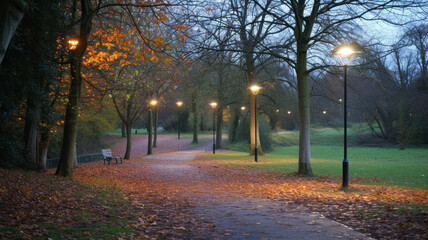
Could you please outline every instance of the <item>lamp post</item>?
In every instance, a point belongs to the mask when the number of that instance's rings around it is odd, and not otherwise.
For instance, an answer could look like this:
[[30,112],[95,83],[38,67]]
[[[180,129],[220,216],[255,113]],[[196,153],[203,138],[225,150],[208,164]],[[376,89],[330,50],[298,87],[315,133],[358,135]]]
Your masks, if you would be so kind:
[[[149,108],[149,112],[148,127],[148,148],[147,155],[153,154],[152,153],[152,130],[153,126],[152,121],[152,109],[153,108]],[[157,101],[156,100],[152,100],[150,103],[150,106],[152,107],[156,107],[157,103]]]
[[176,103],[178,107],[178,128],[177,126],[178,134],[178,139],[180,139],[180,119],[181,121],[180,116],[180,110],[183,103],[184,102],[179,101],[177,102]]
[[347,71],[348,65],[353,61],[353,57],[357,54],[362,52],[358,50],[362,48],[357,43],[353,43],[348,45],[342,45],[335,48],[331,53],[338,55],[342,64],[344,68],[344,96],[343,100],[344,114],[344,158],[342,164],[342,187],[347,189],[349,182],[349,163],[347,157]]
[[245,121],[247,116],[248,112],[245,112],[246,108],[245,106],[241,106],[241,111],[242,121]]
[[257,134],[257,124],[258,126],[257,119],[257,95],[261,88],[257,85],[252,85],[250,88],[251,91],[254,95],[255,100],[254,98],[255,116],[254,114],[255,118],[255,162],[258,162],[258,151]]
[[324,130],[326,127],[326,117],[327,111],[325,110],[323,110],[322,113],[324,116]]
[[217,106],[217,103],[215,102],[211,102],[210,105],[212,107],[213,111],[213,154],[215,154],[216,143],[215,138],[216,129],[215,128],[215,110]]

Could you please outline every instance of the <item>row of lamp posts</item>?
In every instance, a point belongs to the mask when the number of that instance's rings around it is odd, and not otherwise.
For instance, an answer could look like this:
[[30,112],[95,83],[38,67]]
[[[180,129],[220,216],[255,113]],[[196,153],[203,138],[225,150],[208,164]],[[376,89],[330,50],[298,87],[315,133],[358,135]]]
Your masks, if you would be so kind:
[[[349,65],[352,61],[355,55],[361,53],[358,48],[361,48],[356,44],[352,44],[348,45],[343,45],[336,48],[331,53],[338,55],[342,64],[344,68],[344,99],[343,97],[344,105],[344,157],[342,165],[342,187],[347,188],[349,180],[349,163],[347,157],[347,69]],[[258,154],[257,131],[257,95],[262,87],[254,85],[249,88],[254,95],[255,117],[255,162],[258,162]],[[209,103],[213,110],[213,154],[215,154],[215,110],[217,106],[216,102]],[[68,41],[70,50],[75,50],[78,44],[78,39],[69,39]],[[157,104],[157,100],[152,100],[150,103],[151,106],[155,108]],[[178,129],[178,139],[180,139],[180,118],[179,116]],[[149,145],[151,146],[151,133],[152,130],[150,126],[149,135]],[[176,103],[179,108],[184,104],[180,101]],[[245,110],[245,106],[240,109]],[[151,120],[151,110],[150,112],[150,122]],[[289,110],[287,114],[292,114]],[[151,155],[151,148],[150,146],[149,150]],[[323,114],[326,114],[326,111],[323,111]],[[342,98],[338,101],[342,102]]]
[[[338,55],[342,64],[344,68],[344,96],[343,100],[344,112],[344,156],[342,166],[342,187],[347,189],[349,181],[349,162],[347,158],[347,69],[353,58],[356,54],[360,53],[360,51],[354,49],[349,46],[339,46],[332,51],[332,53]],[[254,117],[255,123],[254,133],[255,139],[255,153],[254,158],[255,162],[258,162],[258,153],[257,130],[257,96],[261,88],[257,85],[252,85],[250,89],[254,96],[254,109],[255,113]],[[215,126],[215,111],[217,106],[217,102],[211,102],[210,105],[213,111],[213,154],[215,154],[216,142],[215,135],[216,131]],[[180,117],[179,115],[178,126],[178,139],[180,139]],[[156,107],[157,103],[157,100],[153,100],[150,102],[151,106]],[[183,102],[179,101],[176,103],[179,109],[182,106]],[[151,128],[149,131],[149,145],[151,145]],[[70,45],[75,47],[78,44],[70,41],[69,40]],[[244,111],[246,107],[241,107],[241,110]],[[328,112],[323,111],[324,116]],[[291,111],[286,112],[290,115]],[[151,110],[149,119],[151,119]],[[338,101],[342,102],[342,98]]]

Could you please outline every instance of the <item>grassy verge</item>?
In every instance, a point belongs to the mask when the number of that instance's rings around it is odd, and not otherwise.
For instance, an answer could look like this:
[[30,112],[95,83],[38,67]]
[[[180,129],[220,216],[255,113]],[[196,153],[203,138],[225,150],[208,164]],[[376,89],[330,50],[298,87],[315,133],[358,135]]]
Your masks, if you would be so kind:
[[[428,149],[424,148],[411,148],[401,149],[397,147],[364,147],[358,146],[359,136],[365,132],[364,126],[359,125],[349,129],[349,140],[351,147],[348,148],[348,155],[351,183],[356,181],[369,184],[384,185],[394,185],[428,190]],[[276,146],[274,151],[261,156],[258,164],[253,163],[253,157],[248,155],[248,152],[238,152],[243,147],[238,145],[231,149],[238,151],[220,152],[216,154],[215,159],[225,159],[228,164],[236,165],[249,168],[286,173],[297,172],[298,163],[298,132],[284,132],[279,134],[273,134],[273,139]],[[339,129],[322,129],[312,129],[311,136],[311,152],[312,168],[315,175],[327,175],[339,179],[342,173],[343,147],[343,130]]]

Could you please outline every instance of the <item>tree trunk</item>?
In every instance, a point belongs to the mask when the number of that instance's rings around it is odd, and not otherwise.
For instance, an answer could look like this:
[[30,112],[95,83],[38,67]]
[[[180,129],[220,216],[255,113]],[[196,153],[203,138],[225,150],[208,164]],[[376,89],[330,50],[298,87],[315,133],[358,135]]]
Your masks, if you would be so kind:
[[205,131],[206,127],[205,128],[204,117],[202,113],[201,112],[200,119],[200,128],[201,132]]
[[156,148],[157,146],[157,135],[158,119],[158,107],[157,105],[154,109],[154,133],[153,144],[153,148]]
[[0,3],[0,64],[1,64],[7,48],[25,12],[28,10],[29,6],[27,2],[23,0],[2,0]]
[[196,93],[192,94],[192,105],[193,123],[193,138],[192,143],[198,143],[198,119],[197,106]]
[[238,107],[238,105],[237,105],[235,106],[234,106],[232,111],[233,111],[231,120],[231,124],[229,128],[229,142],[231,143],[235,143],[237,139],[236,139],[238,124],[239,126],[240,110]]
[[81,64],[80,59],[72,56],[71,65],[71,83],[70,87],[69,100],[67,104],[66,111],[62,145],[60,159],[59,164],[57,170],[55,174],[66,177],[70,177],[72,176],[75,157],[75,147],[77,132],[78,111],[81,88],[82,83],[80,70]]
[[124,138],[127,136],[126,131],[125,125],[122,120],[121,127],[121,137]]
[[24,138],[25,150],[28,151],[28,155],[27,155],[29,162],[37,164],[37,144],[38,126],[40,111],[39,112],[40,106],[36,101],[31,93],[27,100],[27,104],[25,124],[24,131]]
[[132,127],[130,122],[124,124],[126,132],[126,138],[127,142],[126,145],[126,149],[124,157],[124,159],[130,159],[131,149],[132,143],[131,138],[132,140],[132,132],[131,134]]
[[306,64],[307,60],[306,55],[306,48],[305,51],[298,51],[299,53],[297,58],[296,73],[298,81],[298,95],[299,117],[299,127],[300,131],[299,140],[299,157],[298,174],[308,176],[313,176],[311,165],[310,150],[310,108],[309,104],[310,100],[308,79],[306,71]]
[[39,162],[38,167],[40,171],[45,171],[47,170],[46,163],[48,150],[50,139],[50,135],[49,128],[44,128],[40,131],[41,133],[40,135],[39,150],[40,157],[39,155]]
[[149,109],[148,126],[147,128],[148,132],[148,148],[147,155],[151,155],[152,153],[152,131],[153,127],[152,120],[152,111],[153,110]]
[[223,110],[221,106],[221,104],[219,104],[217,109],[216,110],[217,114],[216,115],[217,120],[216,123],[217,132],[216,130],[216,148],[219,149],[222,147],[222,138],[223,120]]
[[81,13],[80,24],[79,43],[76,49],[71,51],[70,70],[71,68],[71,81],[68,101],[66,109],[65,122],[63,134],[63,139],[60,160],[57,170],[55,174],[61,176],[68,177],[72,177],[75,153],[74,148],[76,141],[77,130],[78,112],[82,81],[81,70],[81,62],[83,55],[87,48],[88,40],[91,30],[93,14],[90,0],[81,0]]

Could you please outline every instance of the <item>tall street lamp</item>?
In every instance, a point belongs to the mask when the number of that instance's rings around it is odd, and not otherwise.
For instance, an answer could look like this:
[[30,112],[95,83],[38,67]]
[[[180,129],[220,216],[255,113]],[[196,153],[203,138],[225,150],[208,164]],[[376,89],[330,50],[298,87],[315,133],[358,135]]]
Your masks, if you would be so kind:
[[183,103],[184,102],[179,101],[177,102],[176,103],[178,107],[178,129],[177,127],[178,133],[178,139],[180,139],[180,124],[181,126],[180,122],[181,118],[180,117],[180,112],[181,114],[180,110]]
[[153,126],[152,119],[152,108],[156,107],[157,103],[157,101],[156,100],[152,100],[150,103],[149,114],[148,125],[148,148],[147,155],[153,154],[152,153],[152,130]]
[[326,117],[327,111],[325,110],[323,110],[322,113],[324,117],[324,130],[326,127]]
[[344,68],[344,99],[343,97],[344,107],[344,157],[342,165],[342,187],[347,189],[349,181],[349,163],[347,157],[347,69],[349,65],[352,61],[355,55],[361,53],[360,49],[362,49],[361,46],[356,43],[354,43],[347,45],[342,45],[335,48],[331,53],[338,55],[342,64]]
[[247,117],[248,112],[245,112],[246,108],[245,106],[241,106],[241,111],[242,121],[245,121],[246,119],[246,115]]
[[213,154],[215,154],[216,143],[215,138],[216,129],[215,128],[215,110],[217,106],[217,103],[215,102],[211,102],[210,105],[212,107],[213,111]]
[[257,85],[252,85],[250,88],[251,91],[254,95],[255,101],[254,99],[255,105],[254,103],[255,111],[255,146],[255,162],[258,162],[258,151],[257,134],[257,125],[258,127],[257,118],[257,95],[261,89],[262,88]]

